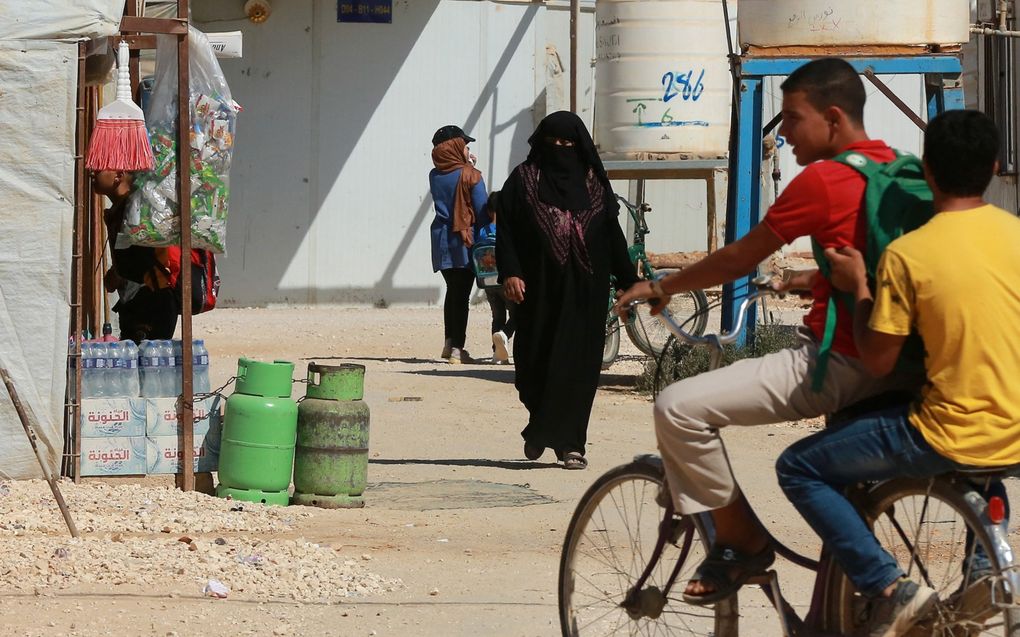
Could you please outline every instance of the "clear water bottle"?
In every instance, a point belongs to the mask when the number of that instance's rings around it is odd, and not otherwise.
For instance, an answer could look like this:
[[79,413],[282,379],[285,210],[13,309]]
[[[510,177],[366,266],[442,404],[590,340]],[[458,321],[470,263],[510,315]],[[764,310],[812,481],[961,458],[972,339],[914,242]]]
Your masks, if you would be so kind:
[[162,396],[167,397],[177,397],[180,393],[180,369],[177,367],[173,343],[169,340],[164,340],[160,342],[160,363],[162,368],[161,377],[161,382]]
[[74,357],[74,353],[75,341],[73,336],[68,338],[68,368],[67,372],[68,392],[67,392],[71,403],[76,402],[76,387],[77,369]]
[[123,350],[119,342],[110,342],[106,344],[108,353],[107,364],[107,386],[108,396],[115,398],[121,398],[126,396],[125,377],[125,360]]
[[193,341],[193,362],[194,392],[197,394],[204,394],[210,392],[209,365],[209,356],[203,340],[198,339]]
[[124,373],[125,379],[124,383],[125,391],[125,395],[129,397],[138,397],[140,394],[139,351],[138,346],[131,340],[121,341],[121,347],[124,353],[125,369]]
[[141,393],[143,397],[150,398],[159,397],[161,394],[161,380],[159,376],[157,345],[157,341],[143,340],[140,345],[139,350]]
[[181,340],[174,340],[171,341],[174,358],[175,363],[173,364],[178,368],[183,367],[183,345]]
[[95,398],[95,386],[96,376],[95,359],[92,344],[88,341],[83,341],[81,346],[82,362],[82,398]]
[[92,342],[92,349],[95,368],[94,372],[95,380],[93,387],[93,397],[109,397],[109,378],[107,369],[109,354],[108,344],[101,341]]

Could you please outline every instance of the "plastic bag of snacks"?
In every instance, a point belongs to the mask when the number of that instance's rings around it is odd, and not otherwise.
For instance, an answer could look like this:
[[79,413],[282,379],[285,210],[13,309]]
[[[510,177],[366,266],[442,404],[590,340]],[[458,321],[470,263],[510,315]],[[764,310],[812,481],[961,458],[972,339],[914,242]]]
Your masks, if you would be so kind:
[[[190,135],[192,240],[194,247],[220,253],[225,252],[229,191],[229,172],[233,151],[236,118],[241,108],[231,97],[229,88],[206,36],[190,27],[189,35],[191,131]],[[135,174],[135,189],[129,201],[124,230],[130,242],[137,245],[159,247],[178,243],[180,239],[177,199],[176,163],[177,70],[176,39],[171,36],[158,36],[156,78],[146,118],[155,161],[154,171]]]

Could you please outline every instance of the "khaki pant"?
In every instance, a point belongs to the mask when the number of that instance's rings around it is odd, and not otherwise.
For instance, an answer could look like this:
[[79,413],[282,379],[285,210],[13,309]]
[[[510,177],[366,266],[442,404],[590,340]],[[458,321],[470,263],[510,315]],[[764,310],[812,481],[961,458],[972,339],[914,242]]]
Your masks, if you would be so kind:
[[814,392],[810,386],[819,346],[807,328],[801,328],[799,346],[757,358],[740,360],[728,366],[677,382],[660,393],[655,403],[655,424],[657,441],[676,508],[682,513],[691,514],[719,508],[731,503],[736,497],[738,490],[718,429],[729,425],[750,426],[798,420],[826,415],[866,398],[889,390],[918,388],[922,380],[917,378],[874,378],[866,371],[859,360],[832,352],[822,392]]

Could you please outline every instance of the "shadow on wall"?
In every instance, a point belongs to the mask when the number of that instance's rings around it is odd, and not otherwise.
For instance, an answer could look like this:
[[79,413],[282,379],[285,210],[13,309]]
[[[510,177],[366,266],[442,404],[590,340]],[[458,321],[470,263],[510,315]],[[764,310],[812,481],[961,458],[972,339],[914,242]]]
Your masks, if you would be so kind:
[[[235,188],[232,198],[230,255],[223,262],[222,304],[349,302],[437,302],[440,298],[440,278],[434,286],[398,287],[394,279],[413,241],[428,233],[433,204],[425,187],[417,209],[404,216],[403,233],[386,242],[387,254],[365,254],[380,277],[371,287],[331,287],[315,285],[317,255],[330,254],[330,236],[314,236],[317,216],[330,213],[351,220],[343,225],[356,232],[365,212],[353,209],[370,198],[359,193],[346,193],[352,206],[337,206],[338,192],[333,192],[329,208],[325,202],[357,148],[359,167],[366,161],[378,163],[382,188],[386,179],[413,179],[426,186],[427,175],[388,175],[384,157],[393,149],[375,148],[362,139],[386,93],[397,88],[393,81],[440,4],[440,0],[400,2],[400,16],[385,30],[353,29],[342,50],[358,53],[355,60],[330,58],[339,45],[318,33],[329,12],[323,2],[299,3],[277,12],[271,21],[273,29],[254,27],[222,9],[205,9],[195,19],[210,21],[210,30],[244,30],[246,60],[222,66],[236,98],[248,111],[238,140],[233,178],[251,188]],[[519,53],[541,7],[532,5],[523,14],[497,60],[462,126],[469,131],[477,126],[491,100],[498,104],[498,86],[515,54]],[[493,136],[513,128],[513,165],[523,160],[534,121],[532,111],[525,109],[506,122],[491,122]],[[286,273],[295,259],[308,257],[309,285],[288,286]],[[453,50],[438,57],[435,66],[451,63],[458,53]],[[485,184],[492,190],[503,185],[491,183],[492,160]],[[324,103],[337,112],[318,112]],[[279,55],[285,43],[289,55]]]

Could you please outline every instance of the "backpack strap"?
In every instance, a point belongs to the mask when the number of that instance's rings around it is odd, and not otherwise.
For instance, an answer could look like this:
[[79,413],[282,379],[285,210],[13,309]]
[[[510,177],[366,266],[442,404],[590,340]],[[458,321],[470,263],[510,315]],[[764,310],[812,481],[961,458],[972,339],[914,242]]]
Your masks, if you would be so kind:
[[[837,326],[837,300],[841,300],[852,314],[854,306],[853,296],[831,288],[826,304],[826,318],[821,342],[819,345],[816,363],[812,376],[812,390],[818,393],[822,390]],[[867,181],[877,176],[884,170],[885,166],[856,151],[847,151],[833,158],[832,160],[857,170]],[[827,280],[831,279],[831,267],[824,253],[824,249],[813,237],[811,241],[813,255],[820,272]],[[865,211],[869,216],[868,223],[872,223],[872,211]]]

